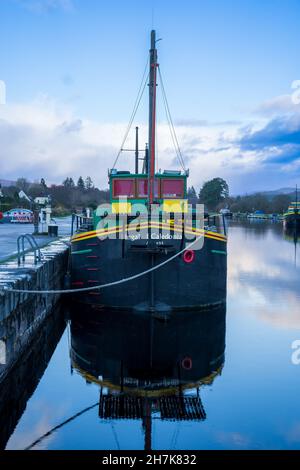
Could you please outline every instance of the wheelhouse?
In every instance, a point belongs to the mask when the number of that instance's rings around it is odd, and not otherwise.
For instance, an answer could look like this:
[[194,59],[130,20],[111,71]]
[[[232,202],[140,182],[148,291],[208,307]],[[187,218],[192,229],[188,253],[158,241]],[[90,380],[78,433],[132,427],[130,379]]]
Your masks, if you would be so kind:
[[[126,200],[127,206],[127,212],[130,212],[133,204],[147,204],[148,196],[148,178],[147,174],[133,174],[129,172],[112,170],[109,175],[110,195],[110,199],[114,212],[119,212],[118,207],[121,207],[122,201]],[[181,211],[187,202],[187,174],[183,174],[179,171],[163,171],[165,172],[155,174],[154,185],[154,203],[159,204],[164,206],[164,210],[166,210],[166,206],[170,205],[174,207],[179,206]],[[124,211],[124,203],[121,210]]]

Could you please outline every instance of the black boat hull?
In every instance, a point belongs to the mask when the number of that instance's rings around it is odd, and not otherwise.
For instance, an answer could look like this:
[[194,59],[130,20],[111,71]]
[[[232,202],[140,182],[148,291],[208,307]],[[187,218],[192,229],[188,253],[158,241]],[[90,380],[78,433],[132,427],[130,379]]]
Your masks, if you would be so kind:
[[163,322],[148,315],[135,315],[132,322],[132,312],[123,311],[120,313],[106,309],[100,312],[87,307],[78,309],[76,305],[71,309],[71,356],[72,366],[88,380],[100,384],[104,381],[106,385],[111,384],[111,390],[119,388],[122,373],[126,391],[159,391],[161,395],[167,390],[182,384],[194,386],[203,383],[211,383],[221,371],[225,361],[226,304],[215,308],[198,312],[175,312],[167,322]]
[[290,230],[291,229],[300,230],[300,213],[293,213],[285,215],[284,220],[284,226],[285,228]]
[[[176,309],[195,309],[219,304],[225,302],[226,298],[227,247],[226,238],[218,234],[205,236],[202,249],[193,251],[192,261],[186,260],[183,253],[158,269],[133,280],[89,292],[81,292],[76,295],[77,300],[92,305],[102,305],[109,308],[164,311]],[[108,239],[101,240],[96,236],[90,236],[88,232],[72,240],[72,288],[77,289],[112,283],[119,280],[141,273],[165,261],[184,248],[182,240],[172,239],[167,244],[162,242],[149,248],[141,241],[133,242],[132,240]]]

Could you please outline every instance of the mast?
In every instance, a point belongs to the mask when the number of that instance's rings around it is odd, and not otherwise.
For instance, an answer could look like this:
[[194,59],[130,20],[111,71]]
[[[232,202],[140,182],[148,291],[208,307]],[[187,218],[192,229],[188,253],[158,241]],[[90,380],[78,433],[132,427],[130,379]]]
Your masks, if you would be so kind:
[[147,174],[148,174],[148,159],[149,161],[148,154],[149,154],[148,147],[148,146],[146,142],[145,149],[145,153],[143,163],[142,173]]
[[136,134],[135,151],[135,173],[138,174],[138,169],[139,165],[138,160],[139,162],[139,153],[138,144],[139,146],[138,139],[138,133],[139,129],[140,128],[136,127]]
[[154,188],[155,166],[155,138],[156,116],[156,90],[157,82],[156,84],[157,70],[157,58],[156,41],[156,37],[155,30],[151,30],[151,44],[150,55],[149,90],[149,147],[148,170],[148,202],[150,206],[153,202],[154,198]]

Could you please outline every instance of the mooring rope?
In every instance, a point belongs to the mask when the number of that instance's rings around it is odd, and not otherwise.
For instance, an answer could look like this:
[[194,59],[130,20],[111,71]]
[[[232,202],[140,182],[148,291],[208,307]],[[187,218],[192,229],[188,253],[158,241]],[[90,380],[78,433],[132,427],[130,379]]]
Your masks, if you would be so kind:
[[100,290],[109,287],[118,285],[137,279],[158,269],[167,264],[175,259],[187,250],[190,250],[192,246],[196,244],[203,235],[197,236],[196,239],[187,246],[166,260],[144,271],[134,275],[108,283],[100,285],[89,287],[74,289],[43,290],[12,289],[8,287],[0,288],[0,292],[24,293],[29,294],[68,294],[82,292],[89,292],[95,290]]

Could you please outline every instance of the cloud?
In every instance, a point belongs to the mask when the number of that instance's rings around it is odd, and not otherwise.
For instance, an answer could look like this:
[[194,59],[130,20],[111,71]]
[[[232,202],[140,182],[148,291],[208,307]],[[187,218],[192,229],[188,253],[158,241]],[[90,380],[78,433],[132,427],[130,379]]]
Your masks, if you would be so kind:
[[[102,170],[109,167],[116,153],[112,138],[107,137],[108,133],[106,126],[84,120],[79,119],[68,109],[51,100],[44,96],[40,96],[34,102],[22,105],[7,105],[0,108],[0,138],[2,143],[0,151],[0,174],[9,176],[14,179],[22,175],[31,180],[38,179],[43,175],[48,181],[58,183],[67,176],[78,176],[96,171],[95,181],[99,184],[106,186],[106,171]],[[121,141],[122,127],[115,126],[116,141]]]
[[248,449],[252,447],[251,444],[251,440],[248,436],[236,431],[230,432],[225,432],[221,431],[223,432],[218,432],[216,436],[217,441],[228,448],[233,449]]
[[66,12],[70,12],[74,10],[74,5],[73,0],[16,0],[19,4],[28,10],[38,14],[42,13],[46,13],[55,10],[61,10]]
[[[300,330],[299,301],[298,291],[299,285],[299,272],[292,267],[298,263],[292,242],[287,241],[282,246],[282,228],[274,226],[272,230],[265,225],[252,224],[247,231],[247,244],[242,251],[239,247],[245,242],[243,233],[235,233],[235,243],[231,245],[231,255],[228,267],[228,298],[234,298],[240,313],[246,312],[251,313],[263,321],[280,330]],[[260,244],[259,237],[264,238],[264,242]],[[264,249],[266,245],[270,247],[269,251]]]
[[175,122],[176,127],[177,126],[198,127],[206,126],[208,125],[208,121],[199,119],[177,119]]
[[[105,188],[107,184],[106,169],[112,166],[126,128],[126,123],[101,123],[76,116],[68,106],[59,103],[45,95],[39,95],[33,102],[25,104],[9,104],[0,108],[0,136],[1,140],[0,157],[0,172],[2,176],[11,179],[24,176],[31,180],[38,179],[43,176],[49,181],[60,182],[67,176],[77,177],[81,174],[87,174],[87,168],[95,174],[95,183]],[[178,136],[186,163],[193,169],[193,179],[198,187],[204,179],[208,179],[218,173],[220,168],[225,168],[224,158],[229,162],[232,149],[230,145],[224,146],[226,130],[222,128],[222,134],[214,128],[210,127],[204,129],[196,127],[180,126],[178,130]],[[158,168],[174,168],[179,167],[175,151],[171,145],[168,124],[161,123],[158,130],[158,141],[157,162]],[[118,168],[133,168],[133,155],[127,152],[122,154],[118,162]],[[147,141],[147,127],[143,124],[140,128],[140,141]],[[126,145],[130,148],[134,148],[134,132],[132,132]]]
[[269,122],[262,129],[255,131],[247,131],[240,140],[240,146],[245,150],[250,150],[263,149],[273,147],[279,147],[287,145],[300,145],[300,115],[294,114],[294,115],[287,117],[286,116],[273,119]]
[[257,107],[254,111],[255,114],[261,115],[266,117],[279,116],[277,115],[289,114],[300,113],[300,105],[293,102],[292,95],[280,95],[269,100],[265,101]]
[[[70,104],[63,104],[41,93],[31,103],[10,103],[0,107],[0,177],[7,179],[15,179],[23,175],[31,181],[45,177],[49,183],[59,183],[68,176],[75,178],[92,172],[96,186],[107,187],[107,168],[112,167],[127,126],[125,122],[103,123],[87,119],[74,113]],[[186,166],[190,169],[189,183],[199,190],[203,182],[218,176],[226,179],[233,194],[264,189],[274,189],[284,186],[294,186],[297,177],[300,173],[299,149],[300,145],[300,115],[292,115],[266,120],[258,124],[236,125],[232,122],[202,125],[202,121],[183,122],[175,128]],[[180,168],[170,137],[168,124],[163,122],[158,125],[157,140],[157,169]],[[116,166],[120,169],[133,169],[134,156],[129,152],[123,152]],[[140,126],[140,142],[147,142],[147,128],[145,124]],[[126,143],[126,148],[134,148],[134,130]]]
[[82,120],[78,119],[73,119],[75,120],[64,122],[59,126],[59,129],[61,129],[61,131],[66,133],[75,132],[79,132],[82,130],[83,126]]
[[239,145],[241,152],[246,153],[252,153],[256,155],[256,159],[261,162],[261,165],[271,167],[275,165],[277,169],[280,168],[284,171],[294,171],[299,173],[300,165],[300,114],[293,114],[288,116],[280,116],[270,120],[260,128],[247,126],[239,130],[240,136],[235,144]]
[[236,126],[241,124],[241,121],[236,120],[218,121],[214,122],[210,122],[206,120],[198,119],[178,119],[174,122],[176,126],[198,127],[213,126]]

